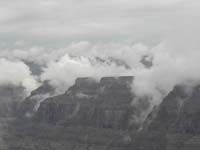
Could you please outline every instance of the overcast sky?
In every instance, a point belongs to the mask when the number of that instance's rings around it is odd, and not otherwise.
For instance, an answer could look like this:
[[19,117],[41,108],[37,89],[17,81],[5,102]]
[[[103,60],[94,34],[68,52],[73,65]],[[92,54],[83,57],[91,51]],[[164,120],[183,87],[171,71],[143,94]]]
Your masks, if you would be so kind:
[[73,41],[88,41],[101,42],[114,41],[143,42],[150,44],[158,42],[164,39],[171,32],[173,32],[183,24],[185,24],[185,18],[191,18],[191,20],[199,20],[200,12],[198,8],[199,4],[198,0],[0,0],[0,47],[13,47],[29,45],[33,45],[54,46],[58,47]]

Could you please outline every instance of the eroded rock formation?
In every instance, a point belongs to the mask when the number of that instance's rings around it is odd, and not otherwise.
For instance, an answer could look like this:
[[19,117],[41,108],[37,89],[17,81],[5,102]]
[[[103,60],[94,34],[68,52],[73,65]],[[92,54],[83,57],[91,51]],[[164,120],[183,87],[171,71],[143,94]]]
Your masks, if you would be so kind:
[[[200,146],[200,98],[200,87],[198,86],[189,88],[185,85],[176,86],[163,100],[161,104],[153,109],[141,126],[132,118],[140,116],[140,113],[148,107],[148,99],[138,99],[139,105],[133,106],[132,102],[135,98],[134,91],[131,90],[131,85],[134,79],[133,77],[105,77],[98,81],[92,78],[78,78],[73,86],[70,87],[64,94],[53,96],[54,90],[50,85],[46,83],[31,93],[31,95],[20,105],[20,114],[24,114],[24,117],[20,117],[14,122],[7,124],[4,130],[6,134],[1,137],[8,150],[36,150],[85,150],[199,150]],[[48,92],[51,96],[47,98],[38,98],[38,95],[46,95]],[[32,112],[32,117],[25,115]],[[38,106],[38,101],[40,104],[36,112],[35,107]]]
[[91,78],[78,78],[75,84],[67,90],[64,94],[49,98],[42,102],[39,109],[37,113],[37,117],[41,120],[51,123],[57,124],[58,123],[67,125],[90,126],[101,128],[105,128],[126,129],[128,128],[131,111],[131,107],[130,103],[131,103],[133,97],[131,92],[130,85],[133,81],[133,77],[120,77],[116,78],[112,77],[105,77],[100,80],[100,82],[96,81]]
[[148,127],[147,127],[136,136],[135,135],[135,140],[133,145],[133,149],[140,150],[147,150],[145,149],[152,150],[198,150],[200,147],[200,142],[199,138],[200,132],[200,117],[199,119],[200,113],[200,93],[199,86],[193,87],[189,87],[185,86],[177,86],[169,93],[167,97],[165,97],[159,108],[158,112],[155,118]]

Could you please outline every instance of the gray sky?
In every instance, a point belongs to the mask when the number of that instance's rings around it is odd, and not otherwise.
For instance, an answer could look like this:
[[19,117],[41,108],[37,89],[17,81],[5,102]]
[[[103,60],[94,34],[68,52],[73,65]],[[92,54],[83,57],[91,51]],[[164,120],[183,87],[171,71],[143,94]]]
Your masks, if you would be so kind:
[[161,41],[171,32],[175,30],[185,23],[185,18],[189,18],[194,17],[190,20],[197,20],[200,14],[198,7],[200,3],[198,0],[0,0],[0,43],[1,47],[15,47],[29,45],[33,45],[54,46],[59,47],[73,41],[93,41],[102,42],[113,41],[144,42],[149,44]]

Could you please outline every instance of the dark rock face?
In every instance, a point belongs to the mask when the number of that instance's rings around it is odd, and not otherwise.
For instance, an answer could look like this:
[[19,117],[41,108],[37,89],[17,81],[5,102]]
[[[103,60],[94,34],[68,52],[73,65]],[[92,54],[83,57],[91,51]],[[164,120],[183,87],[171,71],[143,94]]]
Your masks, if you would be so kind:
[[170,92],[168,96],[164,99],[159,108],[157,115],[148,127],[139,133],[138,137],[136,137],[135,143],[133,147],[138,150],[161,150],[159,149],[166,150],[196,150],[200,148],[200,142],[199,138],[200,132],[199,127],[200,129],[200,93],[199,86],[192,88],[192,90],[188,92],[184,86],[176,86],[172,92]]
[[151,56],[145,55],[141,58],[140,62],[147,68],[151,68],[153,65],[153,58]]
[[[65,93],[61,95],[53,96],[55,90],[47,83],[46,83],[31,93],[31,96],[26,99],[22,104],[20,108],[21,112],[26,114],[34,112],[31,119],[19,119],[15,122],[6,126],[7,133],[4,137],[9,150],[20,150],[24,149],[29,150],[86,150],[199,150],[200,146],[200,86],[193,87],[189,90],[185,85],[177,86],[165,97],[159,107],[155,107],[145,120],[142,128],[138,128],[137,124],[130,124],[134,116],[139,116],[140,112],[148,106],[148,99],[140,100],[138,106],[132,106],[131,103],[134,98],[130,85],[134,79],[133,77],[105,77],[98,81],[92,78],[78,78],[73,86],[68,89]],[[46,98],[35,98],[35,96],[48,94],[46,93],[50,93],[51,97]],[[35,111],[35,105],[41,102],[37,111]],[[140,106],[140,108],[135,107]]]
[[18,115],[21,117],[32,117],[39,107],[41,102],[47,98],[54,95],[55,93],[55,89],[50,85],[48,81],[45,81],[40,87],[35,90],[31,92],[30,96],[29,96],[21,103],[19,108],[18,111]]
[[16,113],[20,102],[22,102],[24,98],[26,95],[25,89],[23,87],[12,85],[4,85],[0,87],[0,117],[10,117],[15,116]]
[[125,67],[127,69],[131,69],[131,67],[124,61],[120,59],[112,58],[114,57],[109,57],[105,59],[103,58],[97,57],[95,58],[97,62],[101,63],[105,63],[110,65],[111,64],[116,64],[114,65]]
[[[30,119],[19,119],[15,122],[7,125],[5,130],[7,133],[3,138],[9,150],[51,150],[129,150],[131,140],[129,132],[129,122],[131,118],[132,111],[130,103],[131,103],[133,97],[130,89],[130,85],[133,81],[133,77],[106,77],[98,81],[97,81],[92,78],[78,78],[73,86],[68,89],[64,94],[51,97],[44,100],[41,104],[36,114]],[[31,98],[27,98],[23,107],[26,108],[24,112],[28,109],[33,107]],[[42,93],[46,93],[46,88],[41,87],[33,92],[32,92],[31,96],[37,95]]]
[[130,85],[133,81],[133,77],[120,77],[116,78],[112,77],[105,77],[98,82],[91,78],[77,78],[75,85],[70,88],[62,95],[61,95],[46,99],[44,102],[42,102],[37,114],[38,119],[51,123],[55,124],[59,123],[67,125],[84,126],[89,126],[101,128],[128,129],[129,121],[131,113],[131,106],[130,104],[133,98],[130,89]]

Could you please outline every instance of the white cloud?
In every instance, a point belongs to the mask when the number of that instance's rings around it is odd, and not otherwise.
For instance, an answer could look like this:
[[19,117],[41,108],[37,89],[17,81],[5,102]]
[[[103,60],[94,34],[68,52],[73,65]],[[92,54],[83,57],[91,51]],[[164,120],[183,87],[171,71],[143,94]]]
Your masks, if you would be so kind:
[[37,87],[37,83],[34,78],[31,74],[30,70],[29,70],[28,66],[26,66],[23,62],[15,61],[11,61],[4,59],[0,59],[0,78],[0,85],[9,84],[13,84],[18,86],[22,86],[26,88],[27,92],[29,92],[35,88]]
[[67,54],[66,54],[58,61],[54,62],[50,62],[44,72],[41,76],[42,81],[43,80],[50,80],[53,85],[57,87],[58,90],[65,91],[69,86],[73,85],[77,77],[93,77],[97,79],[97,80],[102,77],[105,76],[114,76],[125,75],[129,75],[131,74],[130,70],[128,70],[123,66],[118,66],[115,64],[100,63],[94,59],[90,59],[86,57],[81,56],[79,57],[71,57]]

